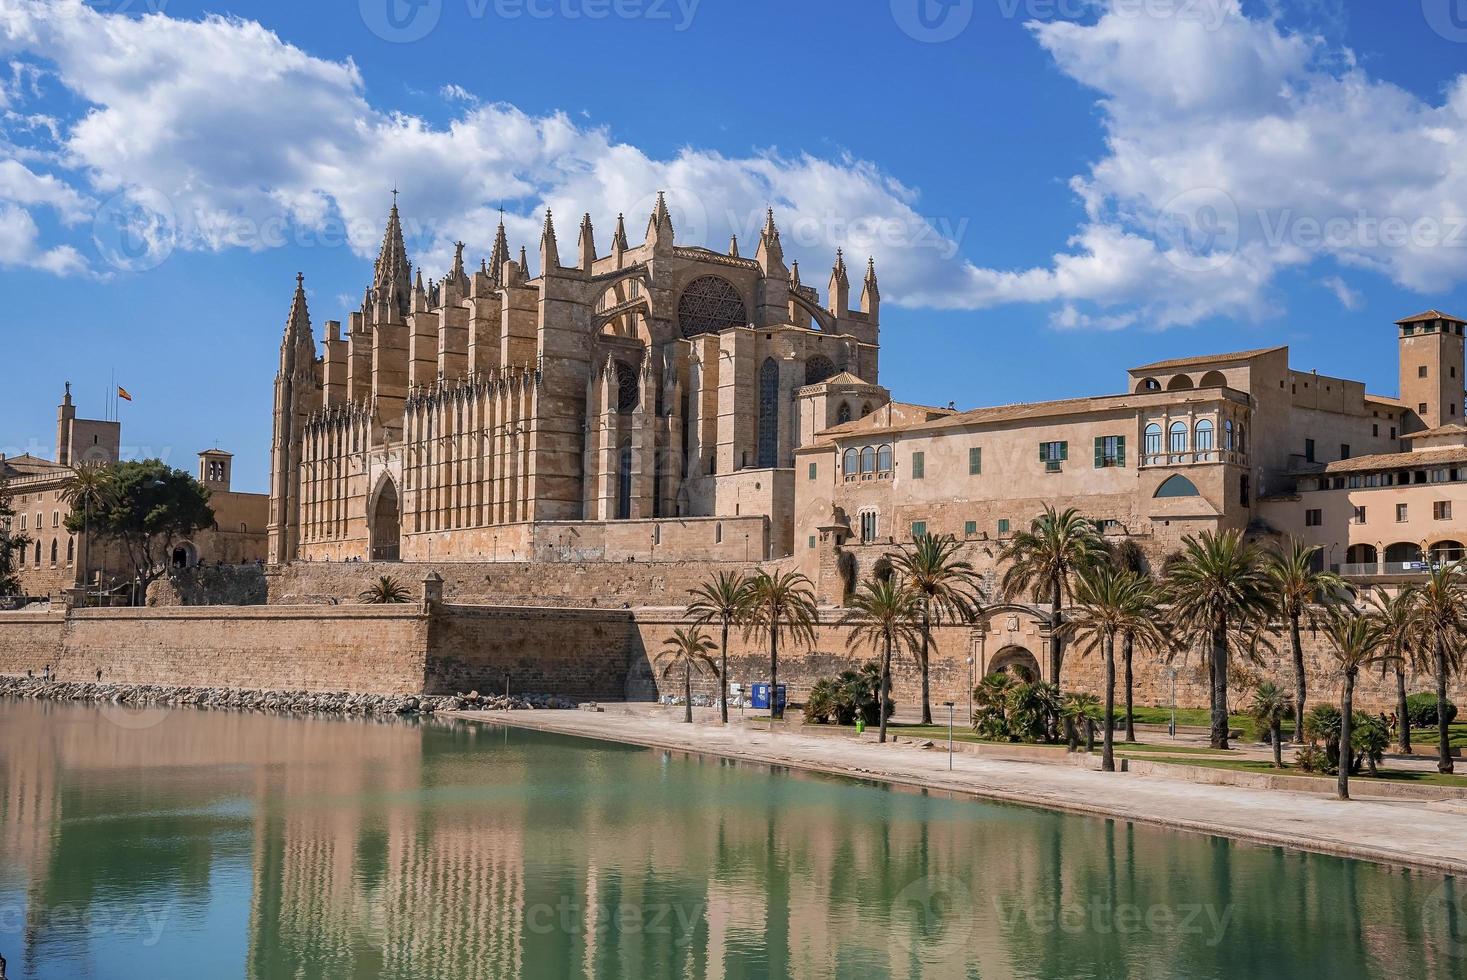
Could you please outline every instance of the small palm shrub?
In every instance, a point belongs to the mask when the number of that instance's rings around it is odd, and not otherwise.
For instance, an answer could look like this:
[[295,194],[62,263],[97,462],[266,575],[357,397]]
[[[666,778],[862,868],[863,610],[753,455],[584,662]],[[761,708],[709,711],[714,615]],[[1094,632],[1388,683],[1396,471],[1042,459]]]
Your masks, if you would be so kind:
[[367,589],[361,592],[359,596],[360,601],[370,604],[403,604],[411,601],[411,594],[398,580],[390,576],[381,576],[379,580]]
[[[1304,728],[1307,744],[1300,752],[1297,761],[1305,771],[1314,772],[1337,773],[1340,763],[1340,710],[1332,704],[1322,704],[1308,710],[1305,717]],[[1363,770],[1374,776],[1389,744],[1389,732],[1379,718],[1362,712],[1354,712],[1351,724],[1351,750],[1348,761],[1351,775],[1359,774]],[[1314,768],[1307,767],[1304,762],[1305,749],[1314,750],[1318,755],[1311,754],[1309,758]]]
[[974,691],[975,707],[973,726],[975,732],[985,739],[1017,742],[1054,741],[1059,731],[1063,699],[1057,687],[1051,684],[1022,682],[1005,673],[999,672],[987,676]]
[[[832,678],[820,679],[812,688],[803,710],[806,724],[834,724],[848,726],[854,724],[858,715],[869,725],[879,725],[877,705],[880,686],[880,666],[875,663],[868,663],[859,670],[847,670]],[[886,717],[890,718],[896,702],[888,696]]]
[[[1432,693],[1418,693],[1408,696],[1406,702],[1410,725],[1413,728],[1429,728],[1436,727],[1438,723],[1436,694]],[[1457,707],[1453,702],[1447,701],[1447,723],[1451,724],[1458,715]]]
[[835,712],[836,692],[836,682],[830,679],[820,679],[812,688],[803,707],[803,716],[805,724],[828,724]]

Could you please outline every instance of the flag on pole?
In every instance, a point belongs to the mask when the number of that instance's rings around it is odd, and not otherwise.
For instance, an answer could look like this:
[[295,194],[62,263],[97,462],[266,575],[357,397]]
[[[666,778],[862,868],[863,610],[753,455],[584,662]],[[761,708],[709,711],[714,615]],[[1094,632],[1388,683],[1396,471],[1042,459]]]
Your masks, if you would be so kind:
[[117,394],[119,398],[130,402],[134,399],[126,389],[119,386],[117,390]]

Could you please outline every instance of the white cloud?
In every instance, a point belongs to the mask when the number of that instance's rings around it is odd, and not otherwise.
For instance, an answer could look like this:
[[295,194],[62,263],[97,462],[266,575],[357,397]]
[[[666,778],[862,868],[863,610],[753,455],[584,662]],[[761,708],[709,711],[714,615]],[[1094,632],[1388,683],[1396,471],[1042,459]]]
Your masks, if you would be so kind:
[[38,175],[16,160],[0,160],[0,199],[23,205],[44,205],[55,209],[63,221],[69,224],[76,224],[89,218],[89,201],[71,187],[52,175]]
[[39,229],[28,211],[12,204],[0,203],[0,267],[21,267],[38,269],[60,275],[77,275],[86,272],[86,262],[73,247],[64,245],[44,250],[39,244]]
[[[1162,328],[1219,315],[1266,316],[1279,272],[1320,262],[1420,290],[1442,289],[1464,278],[1467,240],[1467,77],[1455,79],[1438,106],[1366,74],[1349,53],[1316,36],[1289,32],[1271,17],[1246,18],[1236,0],[1181,4],[1208,17],[1140,15],[1133,1],[1086,22],[1033,23],[1029,30],[1061,70],[1096,96],[1106,136],[1104,153],[1069,185],[1086,217],[1044,265],[1027,269],[983,268],[958,255],[968,223],[924,217],[919,194],[870,161],[772,151],[733,158],[692,146],[660,159],[564,113],[535,116],[448,83],[439,94],[460,107],[445,126],[372,105],[356,64],[318,59],[251,21],[215,16],[198,21],[102,14],[79,0],[12,0],[0,10],[0,56],[46,63],[47,75],[92,108],[63,126],[54,157],[70,171],[74,197],[67,198],[27,166],[13,173],[38,203],[75,218],[81,202],[152,191],[167,196],[179,248],[259,248],[329,239],[338,227],[357,255],[375,255],[389,189],[399,183],[416,259],[444,269],[457,238],[486,253],[503,202],[513,243],[536,244],[545,206],[555,210],[564,258],[573,248],[580,212],[591,211],[604,250],[615,213],[625,211],[631,237],[640,237],[656,188],[669,190],[680,240],[720,246],[736,232],[750,255],[766,203],[776,207],[789,257],[802,259],[803,281],[822,286],[837,244],[857,259],[876,254],[887,300],[910,306],[973,310],[1005,304],[1045,304],[1060,329]],[[8,101],[38,84],[32,74],[13,68]],[[1334,274],[1342,289],[1329,286],[1344,303],[1355,290]]]
[[1363,299],[1359,292],[1351,287],[1340,276],[1330,276],[1321,280],[1321,284],[1331,291],[1336,297],[1341,306],[1347,310],[1353,311],[1359,309],[1363,304]]

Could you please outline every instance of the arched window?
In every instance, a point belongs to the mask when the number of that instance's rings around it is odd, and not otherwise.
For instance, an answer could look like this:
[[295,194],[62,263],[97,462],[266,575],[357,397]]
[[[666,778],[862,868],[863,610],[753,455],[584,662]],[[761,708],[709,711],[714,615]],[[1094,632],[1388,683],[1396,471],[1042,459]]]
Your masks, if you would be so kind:
[[1148,456],[1156,456],[1162,454],[1162,429],[1158,423],[1151,423],[1145,428],[1144,453]]
[[1187,441],[1188,431],[1186,423],[1181,421],[1176,421],[1170,426],[1169,452],[1175,454],[1187,452]]
[[837,424],[843,424],[852,421],[852,411],[850,403],[842,402],[838,409],[837,418]]
[[875,472],[875,463],[876,459],[875,448],[868,446],[861,449],[860,460],[860,469],[862,474],[869,474]]
[[748,319],[744,304],[735,287],[726,280],[716,276],[706,276],[693,280],[685,289],[678,303],[678,321],[683,336],[689,337],[747,324]]
[[1178,475],[1174,475],[1164,481],[1155,493],[1156,498],[1175,498],[1200,496],[1200,494],[1194,483],[1185,477]]
[[877,458],[877,471],[884,473],[892,472],[893,466],[893,449],[891,445],[882,445],[878,451]]
[[38,539],[35,544],[34,553],[34,564],[38,567],[42,564],[42,544]]
[[858,451],[853,448],[845,451],[843,458],[843,474],[846,476],[855,476],[858,472]]
[[763,362],[760,375],[758,446],[758,467],[771,468],[778,465],[778,431],[779,405],[778,401],[779,373],[778,365],[772,356]]
[[67,556],[67,564],[70,565],[74,564],[75,558],[75,539],[68,539]]
[[1239,423],[1236,428],[1236,439],[1237,451],[1241,453],[1247,451],[1245,436],[1245,429],[1242,423]]
[[863,404],[861,411],[861,417],[863,418],[871,414],[872,410],[872,405],[868,402]]
[[1226,419],[1223,424],[1224,440],[1223,448],[1227,451],[1231,452],[1234,448],[1234,425],[1231,419]]
[[828,357],[817,354],[807,359],[805,369],[805,385],[812,385],[822,382],[833,376],[837,372],[833,363]]
[[1195,451],[1201,453],[1212,451],[1214,447],[1214,427],[1212,421],[1204,418],[1196,422],[1194,447]]
[[54,538],[51,542],[50,553],[50,562],[54,567],[58,562],[58,541]]

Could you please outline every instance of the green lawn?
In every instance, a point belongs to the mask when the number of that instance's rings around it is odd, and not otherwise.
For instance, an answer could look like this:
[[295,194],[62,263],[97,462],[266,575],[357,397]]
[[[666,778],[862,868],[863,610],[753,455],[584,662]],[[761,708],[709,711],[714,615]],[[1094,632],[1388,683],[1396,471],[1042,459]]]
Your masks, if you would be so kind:
[[[1215,750],[1203,747],[1157,743],[1127,742],[1118,740],[1114,743],[1117,751],[1142,751],[1173,754],[1222,754]],[[945,741],[949,732],[945,725],[896,724],[889,724],[889,732],[907,737],[932,739],[935,743]],[[961,729],[954,727],[953,740],[981,744],[1008,745],[1029,745],[1060,750],[1067,748],[1064,742],[1052,745],[1045,743],[1016,743],[982,739],[970,729]],[[1101,740],[1097,734],[1095,752],[1099,754]]]
[[[1413,728],[1411,735],[1414,752],[1428,754],[1436,750],[1438,734],[1437,728],[1419,729]],[[1461,748],[1467,748],[1467,723],[1455,723],[1449,726],[1449,743],[1452,747]]]
[[[1164,726],[1170,723],[1171,716],[1171,708],[1146,707],[1138,706],[1133,709],[1133,714],[1137,723]],[[1210,710],[1205,708],[1178,708],[1176,714],[1177,725],[1206,728],[1211,726]],[[1248,716],[1235,713],[1229,715],[1229,724],[1232,729],[1240,729],[1246,732],[1252,732],[1254,723]],[[1292,720],[1286,720],[1281,727],[1286,737],[1292,737],[1294,728]]]
[[[1263,760],[1239,759],[1188,759],[1184,761],[1160,756],[1149,758],[1140,754],[1132,754],[1127,757],[1165,764],[1182,764],[1274,775],[1285,775],[1326,778],[1334,781],[1336,777],[1330,774],[1304,772],[1291,763],[1286,752],[1284,769],[1275,769],[1270,762]],[[1361,775],[1351,777],[1351,782],[1396,782],[1417,785],[1434,785],[1458,787],[1467,786],[1467,776],[1441,773],[1381,768],[1377,777]]]

